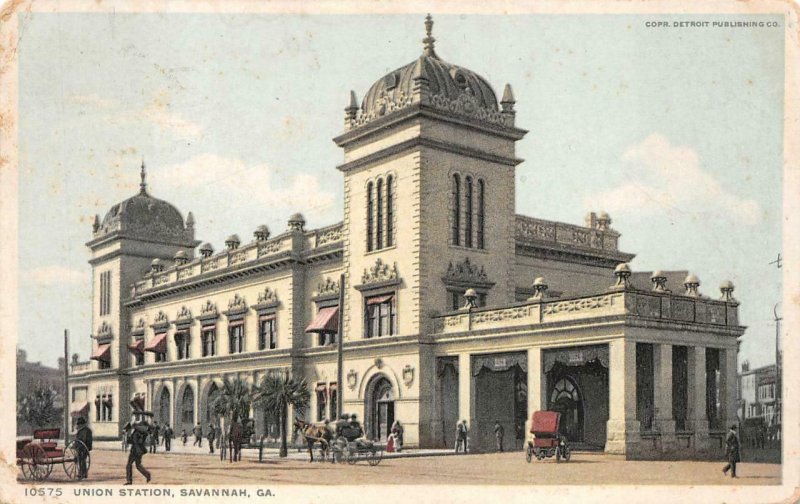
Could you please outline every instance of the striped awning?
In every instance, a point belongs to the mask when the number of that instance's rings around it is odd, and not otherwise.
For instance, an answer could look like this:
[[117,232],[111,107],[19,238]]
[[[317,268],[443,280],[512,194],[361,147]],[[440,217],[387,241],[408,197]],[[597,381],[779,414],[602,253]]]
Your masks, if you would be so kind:
[[128,345],[128,348],[131,352],[140,353],[140,354],[144,352],[144,341],[145,340],[141,339],[135,342],[135,343]]
[[93,360],[108,362],[110,361],[110,350],[111,344],[100,344],[97,348],[92,355],[91,358]]
[[71,404],[70,409],[70,417],[76,417],[87,416],[89,408],[89,402],[84,401],[82,402],[76,402]]
[[166,353],[167,348],[166,333],[161,333],[163,334],[159,334],[146,345],[145,350],[156,353]]
[[306,328],[305,332],[322,333],[338,333],[339,316],[338,318],[339,309],[337,305],[336,307],[329,307],[320,309],[311,324]]

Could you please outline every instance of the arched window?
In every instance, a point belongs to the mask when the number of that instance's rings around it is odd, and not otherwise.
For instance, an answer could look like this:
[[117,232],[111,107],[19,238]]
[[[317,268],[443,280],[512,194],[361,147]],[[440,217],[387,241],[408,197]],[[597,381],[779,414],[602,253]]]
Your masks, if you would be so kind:
[[478,196],[477,217],[477,246],[480,250],[485,248],[485,219],[484,215],[485,207],[485,183],[483,179],[478,179],[478,191],[477,198]]
[[387,218],[386,227],[386,243],[387,247],[391,247],[393,244],[393,189],[393,176],[389,175],[386,181],[386,220]]
[[186,386],[183,393],[181,408],[181,421],[184,429],[188,425],[189,430],[194,424],[194,394],[191,386]]
[[370,181],[367,186],[367,215],[366,220],[367,248],[368,253],[373,250],[373,214],[374,210],[373,189],[373,185]]
[[460,177],[457,173],[453,175],[452,200],[452,245],[460,245],[460,216],[461,210],[460,197]]
[[383,220],[384,215],[383,200],[384,202],[383,193],[383,179],[378,179],[376,187],[377,210],[376,223],[376,243],[375,248],[378,250],[382,249],[384,245],[383,238],[384,225]]
[[473,181],[472,177],[468,176],[465,179],[465,238],[464,243],[466,247],[473,247],[473,239],[472,235],[473,231]]

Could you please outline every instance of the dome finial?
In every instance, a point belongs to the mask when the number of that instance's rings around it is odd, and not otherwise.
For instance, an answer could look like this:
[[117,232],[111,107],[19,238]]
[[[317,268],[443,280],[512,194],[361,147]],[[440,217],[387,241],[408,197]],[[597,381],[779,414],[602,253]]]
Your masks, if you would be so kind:
[[140,174],[141,181],[140,184],[140,193],[142,194],[146,194],[146,169],[144,160],[142,159]]
[[435,39],[432,35],[433,20],[430,14],[428,14],[425,19],[426,36],[423,40],[424,48],[423,55],[428,56],[435,57],[434,46]]

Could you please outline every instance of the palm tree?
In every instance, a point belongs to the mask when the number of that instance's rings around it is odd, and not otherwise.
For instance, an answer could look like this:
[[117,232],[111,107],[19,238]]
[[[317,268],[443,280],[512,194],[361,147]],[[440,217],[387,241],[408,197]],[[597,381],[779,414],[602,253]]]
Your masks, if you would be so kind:
[[18,393],[17,398],[17,418],[18,426],[28,425],[35,428],[50,427],[59,425],[63,418],[64,410],[55,404],[60,398],[58,392],[52,387],[39,383],[31,393],[24,395]]
[[264,377],[254,393],[254,404],[259,406],[269,413],[273,414],[279,418],[281,441],[279,456],[286,457],[288,453],[286,425],[289,405],[293,407],[296,414],[302,415],[308,407],[310,402],[310,394],[307,382],[303,379],[296,380],[287,373],[281,374],[269,374]]
[[252,401],[252,394],[250,388],[246,382],[240,379],[230,380],[226,379],[219,394],[215,399],[212,405],[213,411],[218,415],[222,415],[227,419],[237,422],[241,419],[247,419],[249,416],[250,405]]

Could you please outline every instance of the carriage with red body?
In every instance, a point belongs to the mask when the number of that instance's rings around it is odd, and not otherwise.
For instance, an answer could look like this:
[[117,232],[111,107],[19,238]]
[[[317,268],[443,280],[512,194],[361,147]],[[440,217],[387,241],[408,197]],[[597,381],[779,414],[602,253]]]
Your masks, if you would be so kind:
[[530,432],[534,437],[528,441],[526,453],[526,460],[530,463],[534,456],[538,460],[555,456],[557,464],[560,460],[569,461],[571,455],[570,450],[565,438],[559,434],[560,418],[561,414],[559,412],[547,411],[537,411],[533,413]]
[[57,428],[34,430],[32,438],[18,439],[16,445],[16,465],[21,469],[23,476],[26,480],[41,481],[47,479],[50,475],[54,465],[62,465],[68,479],[73,480],[78,477],[78,454],[82,451],[86,457],[87,469],[90,463],[90,457],[88,449],[80,440],[74,439],[67,445],[63,447],[58,446],[61,430]]

